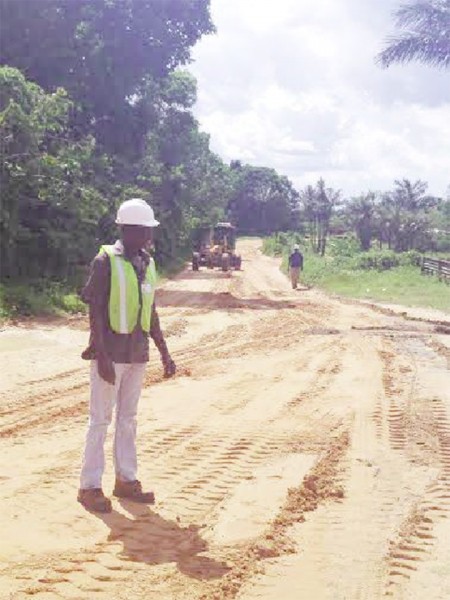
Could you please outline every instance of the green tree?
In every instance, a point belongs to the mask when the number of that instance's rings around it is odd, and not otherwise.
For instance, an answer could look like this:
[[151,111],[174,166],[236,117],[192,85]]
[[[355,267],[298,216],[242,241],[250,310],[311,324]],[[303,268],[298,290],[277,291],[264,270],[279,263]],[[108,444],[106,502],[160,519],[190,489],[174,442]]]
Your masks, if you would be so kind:
[[203,35],[214,31],[209,12],[209,0],[40,0],[34,3],[27,0],[0,0],[0,63],[14,66],[23,71],[26,77],[36,82],[49,92],[62,86],[75,102],[76,110],[73,116],[73,124],[84,134],[93,134],[99,144],[114,154],[126,153],[133,161],[142,146],[142,139],[152,124],[137,100],[147,93],[149,86],[156,85],[179,65],[189,62],[191,48]]
[[445,199],[440,199],[437,201],[435,209],[430,212],[429,217],[429,223],[430,243],[426,250],[450,252],[450,195]]
[[416,248],[429,227],[429,213],[436,205],[436,199],[426,194],[427,184],[419,180],[414,182],[404,179],[395,181],[393,190],[384,194],[380,206],[380,220],[383,238],[393,250],[400,252]]
[[93,175],[95,142],[93,138],[73,139],[67,127],[71,103],[63,89],[47,94],[38,86],[26,80],[20,72],[10,67],[1,67],[0,73],[0,184],[2,195],[0,213],[1,277],[17,278],[51,275],[68,276],[95,242],[96,224],[102,210],[102,196],[96,188]]
[[372,192],[368,192],[367,194],[354,198],[346,205],[345,210],[348,221],[354,230],[359,241],[362,250],[366,251],[370,249],[372,240],[375,234],[376,224],[375,225],[376,213],[376,195]]
[[324,257],[330,226],[330,221],[334,211],[340,202],[341,192],[331,188],[327,188],[324,180],[320,178],[315,187],[309,185],[300,193],[300,197],[308,227],[312,251]]
[[388,39],[387,47],[376,57],[382,66],[387,67],[394,63],[403,63],[417,60],[423,63],[446,68],[450,67],[450,0],[423,0],[403,5],[396,11],[396,23],[401,33]]
[[273,169],[243,165],[238,161],[233,161],[230,167],[234,182],[234,190],[228,206],[228,211],[231,219],[238,227],[241,232],[266,235],[279,231],[285,231],[298,228],[299,220],[299,195],[287,177],[281,176]]
[[[214,30],[209,13],[209,0],[43,0],[38,3],[21,0],[0,0],[0,61],[23,69],[27,77],[41,85],[40,93],[50,97],[57,90],[67,89],[63,137],[84,147],[89,139],[89,161],[81,163],[84,171],[77,178],[80,190],[96,191],[101,200],[99,236],[110,240],[115,234],[112,218],[119,202],[130,195],[142,195],[151,201],[162,216],[162,230],[159,245],[165,262],[176,253],[180,245],[189,235],[189,215],[200,207],[192,199],[196,185],[188,166],[205,162],[209,152],[209,143],[197,143],[200,137],[197,124],[191,112],[196,96],[196,83],[192,76],[175,68],[189,61],[191,47],[204,34]],[[51,180],[64,184],[65,172],[55,173],[66,161],[57,152],[50,163],[54,172]],[[37,185],[32,194],[51,196],[57,189],[47,189],[44,180],[35,178]],[[73,185],[67,174],[65,184]]]
[[[157,102],[153,102],[153,95],[148,99],[149,109],[156,115],[154,127],[148,132],[142,160],[135,165],[134,178],[145,194],[149,195],[161,221],[161,227],[158,233],[158,250],[160,257],[177,254],[189,243],[192,230],[197,226],[214,224],[219,218],[223,217],[231,189],[231,180],[228,168],[221,159],[212,153],[209,146],[209,136],[199,130],[198,124],[190,111],[196,98],[196,83],[191,75],[183,71],[175,71],[161,84]],[[148,101],[143,97],[142,102]]]

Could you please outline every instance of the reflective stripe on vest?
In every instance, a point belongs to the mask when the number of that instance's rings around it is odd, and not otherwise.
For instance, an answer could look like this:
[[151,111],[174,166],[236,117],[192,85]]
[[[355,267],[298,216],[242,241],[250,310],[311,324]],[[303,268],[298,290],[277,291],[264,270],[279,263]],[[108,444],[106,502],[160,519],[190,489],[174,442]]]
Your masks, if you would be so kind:
[[139,282],[134,267],[130,262],[114,252],[114,246],[104,245],[99,250],[106,253],[110,259],[111,270],[109,304],[109,321],[111,329],[116,333],[123,334],[129,334],[135,329],[138,322],[139,311],[141,315],[140,322],[142,330],[146,332],[150,330],[152,310],[157,278],[154,260],[151,258],[146,270],[144,280],[141,285],[141,295],[138,288]]

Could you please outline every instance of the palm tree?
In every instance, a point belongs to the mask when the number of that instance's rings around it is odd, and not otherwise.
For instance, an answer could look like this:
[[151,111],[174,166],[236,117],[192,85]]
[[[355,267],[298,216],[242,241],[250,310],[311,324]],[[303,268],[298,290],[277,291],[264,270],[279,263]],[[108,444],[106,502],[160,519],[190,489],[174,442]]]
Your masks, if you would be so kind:
[[375,227],[375,217],[377,205],[377,198],[375,192],[369,192],[366,194],[352,199],[347,206],[347,212],[349,220],[355,231],[361,246],[362,250],[366,251],[370,249]]
[[450,68],[450,0],[424,0],[402,5],[395,13],[397,26],[402,30],[398,35],[388,38],[388,43],[385,49],[377,56],[377,60],[382,66],[387,67],[394,63],[403,63],[415,60],[435,66],[446,68]]
[[384,194],[380,207],[380,215],[382,215],[382,225],[384,237],[388,242],[389,247],[398,252],[402,252],[415,248],[417,239],[425,233],[428,227],[429,215],[430,210],[436,205],[437,199],[426,194],[427,184],[419,180],[414,182],[404,179],[395,181],[395,188],[390,192]]
[[324,180],[320,178],[315,187],[308,185],[300,194],[300,199],[303,206],[305,217],[308,224],[311,246],[314,253],[324,256],[330,227],[330,220],[335,208],[339,205],[341,194],[340,190],[335,190],[331,188],[327,188]]

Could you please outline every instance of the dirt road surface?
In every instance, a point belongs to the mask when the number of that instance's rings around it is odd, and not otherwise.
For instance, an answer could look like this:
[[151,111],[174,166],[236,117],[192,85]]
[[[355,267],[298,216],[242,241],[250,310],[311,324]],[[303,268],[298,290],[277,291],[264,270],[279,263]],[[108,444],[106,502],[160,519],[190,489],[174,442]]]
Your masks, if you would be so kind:
[[[163,380],[158,354],[154,349],[139,412],[138,440],[141,481],[155,490],[158,504],[151,508],[113,499],[112,515],[90,515],[75,501],[87,419],[88,365],[78,357],[88,337],[85,319],[59,324],[28,323],[4,329],[0,334],[2,374],[0,388],[0,481],[1,491],[0,598],[11,600],[232,600],[373,600],[378,598],[444,600],[450,598],[450,339],[446,325],[406,318],[356,303],[334,299],[314,290],[291,290],[276,261],[261,255],[257,240],[242,240],[243,271],[229,274],[216,271],[184,272],[157,292],[161,318],[179,373],[173,380]],[[113,482],[110,436],[104,488],[109,495]]]

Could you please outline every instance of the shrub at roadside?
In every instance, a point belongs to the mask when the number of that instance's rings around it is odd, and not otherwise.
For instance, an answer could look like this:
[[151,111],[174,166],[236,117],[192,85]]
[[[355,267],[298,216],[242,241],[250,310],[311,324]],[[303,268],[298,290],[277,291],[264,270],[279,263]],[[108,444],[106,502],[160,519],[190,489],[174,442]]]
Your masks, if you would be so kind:
[[38,315],[57,315],[65,313],[75,314],[86,312],[86,306],[77,295],[58,283],[45,281],[38,281],[31,284],[22,284],[0,285],[0,318],[5,319],[21,315],[25,316]]
[[331,292],[351,297],[416,306],[429,307],[448,311],[450,306],[450,286],[434,277],[422,275],[419,269],[421,254],[414,250],[402,253],[397,253],[386,249],[380,250],[374,249],[364,252],[358,251],[358,243],[350,236],[331,239],[329,245],[328,252],[323,258],[309,251],[307,240],[300,240],[298,235],[278,234],[264,241],[262,250],[269,255],[282,257],[281,270],[287,274],[288,268],[288,256],[294,243],[299,243],[304,257],[304,270],[301,276],[301,282],[309,286],[316,286]]

